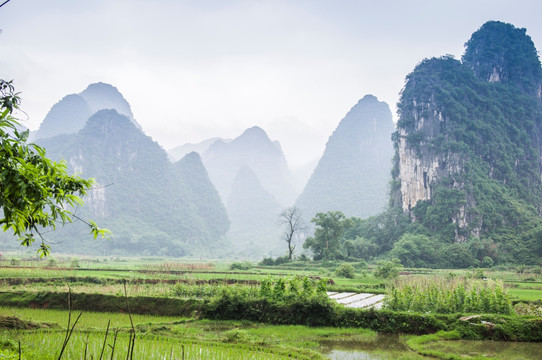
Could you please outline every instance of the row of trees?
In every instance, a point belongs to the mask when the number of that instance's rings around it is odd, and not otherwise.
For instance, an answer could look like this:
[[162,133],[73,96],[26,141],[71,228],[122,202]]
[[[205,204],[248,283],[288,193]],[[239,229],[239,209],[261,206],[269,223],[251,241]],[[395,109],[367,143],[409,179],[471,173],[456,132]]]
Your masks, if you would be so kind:
[[412,223],[406,215],[396,209],[389,210],[379,215],[366,219],[354,218],[347,218],[341,211],[332,211],[324,213],[318,213],[311,221],[314,225],[314,235],[305,238],[305,233],[309,228],[304,221],[299,208],[291,207],[282,212],[279,219],[279,224],[286,225],[283,238],[288,247],[288,261],[292,260],[296,243],[304,239],[303,248],[309,252],[314,260],[345,260],[356,261],[363,260],[368,261],[383,255],[400,260],[402,265],[409,267],[421,267],[464,268],[472,266],[481,267],[491,267],[498,261],[504,262],[499,245],[490,239],[483,239],[475,238],[463,243],[445,241],[429,234],[425,228],[417,223]]

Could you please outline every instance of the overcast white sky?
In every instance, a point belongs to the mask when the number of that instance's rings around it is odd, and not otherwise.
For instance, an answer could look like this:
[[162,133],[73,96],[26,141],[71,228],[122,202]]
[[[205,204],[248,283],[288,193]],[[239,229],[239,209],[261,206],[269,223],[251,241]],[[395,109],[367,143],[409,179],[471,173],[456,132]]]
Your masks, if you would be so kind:
[[12,0],[0,9],[0,78],[13,79],[24,100],[22,106],[28,115],[25,125],[36,130],[51,106],[68,94],[81,92],[90,83],[101,81],[115,85],[131,105],[135,117],[145,131],[167,149],[189,142],[198,142],[210,137],[234,137],[255,124],[266,130],[272,139],[280,141],[291,165],[295,167],[320,156],[328,137],[349,109],[366,94],[373,94],[390,105],[393,113],[406,75],[424,58],[449,54],[459,58],[470,35],[488,20],[499,20],[525,28],[538,48],[542,48],[542,1],[538,0],[407,0],[328,0],[277,0],[273,1],[179,0]]

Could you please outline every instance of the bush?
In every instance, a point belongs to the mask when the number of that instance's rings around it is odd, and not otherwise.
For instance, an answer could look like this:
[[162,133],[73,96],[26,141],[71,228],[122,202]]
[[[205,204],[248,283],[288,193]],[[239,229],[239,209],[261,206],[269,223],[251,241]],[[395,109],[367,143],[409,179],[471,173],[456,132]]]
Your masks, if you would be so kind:
[[399,271],[402,267],[401,263],[398,259],[394,259],[390,261],[379,261],[376,269],[373,276],[385,279],[392,279],[398,277]]
[[14,266],[18,266],[20,265],[20,261],[17,259],[16,258],[12,258],[10,261],[10,265]]
[[288,262],[289,262],[289,260],[288,256],[284,255],[286,256],[277,257],[274,261],[274,265],[279,265],[284,264]]
[[273,258],[271,257],[267,257],[269,258],[265,258],[258,264],[265,266],[273,266],[275,264]]
[[252,263],[251,263],[247,261],[243,262],[236,262],[231,264],[230,267],[231,270],[249,270],[253,267]]
[[264,258],[259,264],[261,265],[268,266],[279,265],[287,263],[290,261],[288,257],[289,256],[282,256],[275,259],[271,258],[273,257]]
[[336,269],[335,273],[337,276],[342,277],[353,279],[355,277],[355,273],[354,268],[351,264],[347,263],[343,263]]
[[302,254],[299,256],[298,256],[296,260],[301,261],[307,261],[311,260],[306,256],[308,255]]
[[47,266],[51,268],[57,267],[58,263],[56,259],[52,258],[51,257],[48,261],[48,265]]

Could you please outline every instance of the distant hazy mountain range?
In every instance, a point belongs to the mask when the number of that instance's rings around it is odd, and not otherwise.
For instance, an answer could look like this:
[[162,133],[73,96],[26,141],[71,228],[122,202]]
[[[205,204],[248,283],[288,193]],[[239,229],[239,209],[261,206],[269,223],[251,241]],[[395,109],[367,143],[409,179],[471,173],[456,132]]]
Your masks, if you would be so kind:
[[338,126],[327,142],[325,151],[303,191],[297,200],[297,204],[302,210],[305,216],[310,219],[318,212],[341,211],[347,216],[365,217],[379,213],[386,207],[389,194],[389,183],[391,179],[392,158],[394,153],[391,136],[395,129],[388,105],[371,95],[367,95],[352,108],[340,122]]
[[38,130],[32,133],[31,139],[47,138],[62,134],[72,134],[82,129],[90,116],[99,110],[104,109],[115,109],[121,114],[128,116],[135,125],[141,130],[141,126],[134,120],[130,106],[119,91],[114,86],[103,83],[97,83],[89,85],[83,92],[77,94],[71,94],[66,96],[52,107],[41,124]]
[[[35,135],[36,142],[46,148],[48,156],[56,160],[65,159],[70,171],[96,180],[96,186],[85,199],[86,204],[77,210],[77,216],[95,221],[101,226],[113,231],[112,239],[93,242],[89,239],[88,229],[80,224],[73,224],[53,233],[48,233],[47,238],[60,243],[54,247],[56,251],[71,251],[87,253],[145,254],[156,255],[164,253],[175,256],[204,253],[210,256],[223,252],[226,247],[225,235],[229,227],[229,222],[225,208],[217,192],[210,181],[199,154],[189,153],[175,163],[170,162],[165,151],[154,141],[143,133],[139,125],[133,120],[129,105],[115,88],[110,85],[100,83],[91,85],[79,95],[69,95],[54,106],[46,117]],[[94,110],[98,111],[89,116]]]
[[[52,107],[37,131],[32,133],[32,138],[47,149],[48,157],[66,160],[70,171],[96,179],[96,186],[85,199],[86,205],[76,210],[79,217],[93,220],[113,231],[112,240],[92,242],[88,239],[86,227],[74,223],[47,236],[60,243],[55,250],[94,253],[106,252],[123,254],[216,255],[229,253],[241,256],[281,255],[286,250],[280,239],[281,228],[276,224],[279,213],[296,202],[302,183],[292,173],[279,143],[270,139],[263,129],[253,126],[232,140],[218,138],[208,139],[196,144],[184,144],[166,152],[141,130],[141,126],[134,120],[129,104],[115,87],[108,84],[90,84],[82,93],[68,95]],[[318,211],[340,210],[349,215],[367,216],[382,208],[389,175],[391,120],[387,106],[368,95],[351,110],[330,138],[325,152],[297,203],[305,209],[307,221]],[[307,178],[315,165],[311,164],[297,173]]]

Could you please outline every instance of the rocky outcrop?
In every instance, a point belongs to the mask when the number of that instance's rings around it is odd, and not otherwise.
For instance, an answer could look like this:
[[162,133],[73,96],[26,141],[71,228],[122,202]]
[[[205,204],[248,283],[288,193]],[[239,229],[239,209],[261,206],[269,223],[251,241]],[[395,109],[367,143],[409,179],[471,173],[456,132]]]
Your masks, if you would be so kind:
[[496,21],[489,21],[473,34],[466,44],[466,50],[462,60],[464,64],[471,68],[477,77],[483,81],[507,83],[514,85],[530,95],[541,99],[542,89],[542,71],[535,46],[531,39],[526,33],[526,28],[517,28],[511,25]]
[[529,229],[538,222],[542,191],[540,175],[542,170],[541,143],[542,110],[539,100],[542,69],[531,40],[525,33],[525,29],[518,29],[509,24],[489,22],[476,31],[469,41],[462,62],[448,56],[424,60],[409,74],[398,105],[400,116],[394,138],[396,151],[392,185],[392,204],[410,215],[412,220],[421,223],[435,235],[459,242],[472,238],[488,236],[498,238],[504,233],[513,229]]
[[440,129],[445,129],[445,119],[439,111],[433,109],[436,105],[428,103],[418,106],[414,100],[414,110],[410,115],[415,119],[413,129],[403,128],[398,129],[397,144],[398,166],[400,184],[401,204],[403,211],[409,211],[420,201],[431,199],[431,184],[440,179],[460,172],[463,165],[463,157],[456,153],[449,151],[444,153],[432,151],[430,143],[442,134]]

